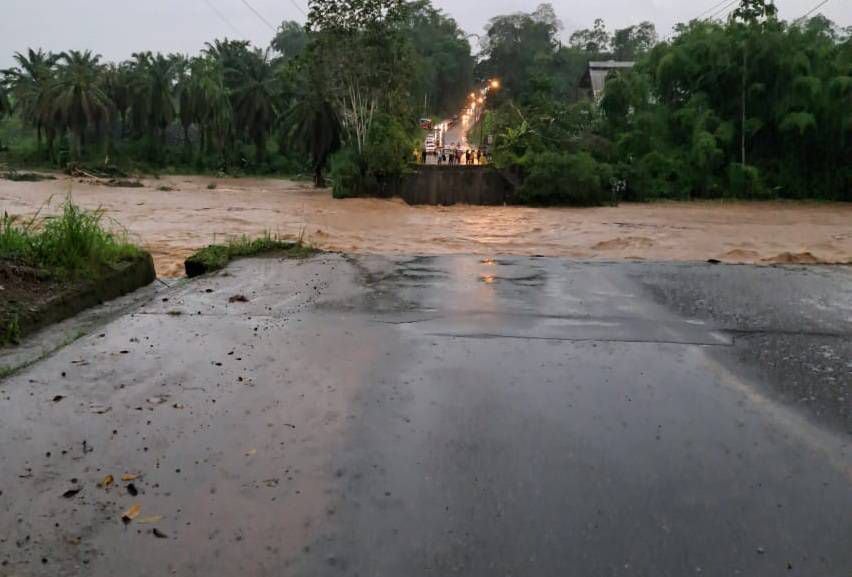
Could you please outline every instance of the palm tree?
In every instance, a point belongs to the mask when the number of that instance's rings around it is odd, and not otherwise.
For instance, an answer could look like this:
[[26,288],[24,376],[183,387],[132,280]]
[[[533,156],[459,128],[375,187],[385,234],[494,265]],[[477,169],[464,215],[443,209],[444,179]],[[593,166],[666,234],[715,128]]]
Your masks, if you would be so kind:
[[[5,83],[5,79],[0,79],[0,122],[2,122],[4,116],[11,115],[11,103],[8,97],[7,90]],[[0,150],[4,149],[3,148],[2,142],[0,139]]]
[[[175,59],[158,54],[154,55],[149,52],[133,54],[133,64],[134,70],[132,110],[136,129],[146,130],[151,138],[152,151],[161,150],[165,142],[166,130],[175,118],[175,107],[173,95],[175,71]],[[155,141],[159,142],[159,147],[155,146]]]
[[22,119],[36,128],[38,150],[42,151],[42,132],[48,131],[49,149],[52,149],[52,141],[55,128],[51,123],[52,118],[53,106],[48,96],[55,73],[55,65],[60,56],[40,50],[28,49],[27,54],[15,53],[14,58],[18,66],[5,72],[8,78],[10,89],[15,101],[17,110]]
[[258,50],[252,53],[233,68],[226,69],[226,74],[233,79],[232,85],[236,87],[232,95],[235,121],[240,131],[246,133],[255,146],[256,152],[256,162],[259,166],[265,160],[267,136],[277,116],[274,102],[276,94],[276,79],[269,61],[268,53]]
[[225,84],[224,73],[221,64],[215,59],[208,57],[200,57],[193,60],[191,70],[191,77],[188,98],[192,112],[193,122],[199,126],[202,137],[202,149],[208,153],[213,147],[223,161],[226,143],[231,139],[233,130],[233,118],[229,92]]
[[131,104],[131,95],[132,71],[127,64],[123,63],[118,65],[112,64],[107,65],[103,72],[102,77],[104,89],[114,106],[114,109],[120,121],[120,132],[123,137],[125,131],[127,114]]
[[112,109],[112,103],[101,85],[100,76],[102,68],[100,64],[100,55],[96,55],[89,51],[71,51],[60,54],[60,65],[56,79],[50,87],[49,96],[60,126],[68,129],[71,134],[73,156],[78,159],[83,155],[85,144],[85,136],[88,129],[93,128],[99,131],[109,120]]
[[307,86],[297,95],[288,111],[281,119],[285,130],[285,135],[299,148],[310,154],[314,177],[314,183],[317,188],[326,187],[323,172],[331,155],[340,148],[342,129],[340,120],[334,108],[325,96],[326,92],[322,90],[322,78],[312,74],[310,78],[303,79]]
[[175,74],[176,78],[175,89],[178,105],[178,117],[183,130],[184,145],[188,161],[191,157],[192,149],[192,144],[190,138],[190,129],[194,122],[195,118],[194,102],[192,96],[193,79],[192,72],[192,68],[193,62],[182,56],[175,57]]

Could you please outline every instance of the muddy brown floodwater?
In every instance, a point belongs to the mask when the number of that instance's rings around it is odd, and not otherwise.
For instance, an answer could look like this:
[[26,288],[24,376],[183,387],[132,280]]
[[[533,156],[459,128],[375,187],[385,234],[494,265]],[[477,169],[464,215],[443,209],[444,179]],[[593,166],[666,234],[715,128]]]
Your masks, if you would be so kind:
[[365,253],[546,255],[591,260],[703,261],[710,259],[740,263],[852,263],[852,204],[780,202],[706,202],[633,204],[591,209],[547,209],[516,207],[410,207],[400,200],[359,199],[333,200],[328,190],[315,190],[309,184],[277,179],[216,179],[194,176],[179,176],[145,181],[145,188],[114,188],[68,178],[34,183],[0,182],[0,210],[19,215],[54,213],[69,192],[76,203],[91,209],[102,207],[110,219],[128,229],[131,237],[153,253],[159,276],[182,276],[184,259],[198,248],[233,235],[258,235],[266,232],[295,238],[303,233],[306,240],[323,249]]

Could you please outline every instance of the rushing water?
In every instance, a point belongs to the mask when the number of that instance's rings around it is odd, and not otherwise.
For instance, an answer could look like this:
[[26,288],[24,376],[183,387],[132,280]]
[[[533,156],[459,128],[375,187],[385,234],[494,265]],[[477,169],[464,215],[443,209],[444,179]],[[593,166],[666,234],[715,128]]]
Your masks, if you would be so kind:
[[[332,200],[329,191],[314,190],[310,185],[283,180],[215,179],[192,176],[147,181],[144,188],[120,189],[69,179],[31,183],[0,182],[0,210],[28,215],[41,209],[43,215],[55,212],[67,194],[87,209],[103,208],[109,218],[129,231],[131,237],[153,253],[160,276],[177,276],[183,273],[183,260],[196,249],[229,236],[269,233],[303,238],[321,248],[348,252],[439,254],[459,253],[488,255],[503,254],[563,256],[586,260],[635,259],[666,261],[699,261],[714,259],[729,262],[852,262],[852,204],[772,202],[624,204],[618,207],[586,209],[543,209],[516,207],[410,207],[397,200],[362,199]],[[206,187],[215,180],[218,186],[212,191]]]

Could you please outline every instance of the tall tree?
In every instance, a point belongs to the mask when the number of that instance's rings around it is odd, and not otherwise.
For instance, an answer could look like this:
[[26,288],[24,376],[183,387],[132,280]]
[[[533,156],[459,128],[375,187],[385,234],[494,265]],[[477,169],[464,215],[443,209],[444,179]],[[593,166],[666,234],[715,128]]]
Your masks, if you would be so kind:
[[160,157],[166,136],[166,130],[175,118],[174,83],[176,70],[176,57],[168,57],[158,53],[144,52],[133,55],[133,65],[135,72],[133,82],[133,103],[134,117],[140,128],[146,132],[150,139],[152,157]]
[[28,49],[27,54],[15,53],[14,58],[17,66],[7,72],[12,93],[16,103],[16,108],[21,117],[36,129],[38,151],[42,150],[42,135],[46,128],[49,133],[48,137],[50,141],[49,152],[52,147],[53,136],[55,129],[52,123],[53,105],[49,97],[51,85],[54,79],[55,65],[60,56],[41,50]]
[[409,46],[400,32],[400,23],[404,21],[408,6],[401,0],[310,0],[307,26],[312,35],[311,56],[313,65],[326,68],[328,76],[329,100],[335,107],[359,154],[363,154],[372,123],[380,111],[399,113],[398,106],[408,99],[407,82],[411,75]]
[[86,134],[89,129],[94,129],[97,135],[109,121],[112,104],[100,82],[101,67],[100,62],[100,55],[96,55],[89,51],[71,51],[60,54],[60,64],[55,82],[50,85],[49,96],[61,125],[67,128],[71,134],[72,156],[76,159],[81,158],[84,152]]
[[308,41],[308,35],[304,26],[294,21],[286,21],[281,24],[274,37],[271,43],[272,49],[282,57],[286,61],[290,61],[302,55],[307,47]]
[[226,74],[233,79],[234,90],[232,98],[234,103],[234,119],[239,130],[245,133],[254,144],[256,152],[256,161],[259,166],[265,159],[267,137],[276,117],[275,98],[277,79],[269,61],[268,52],[257,50],[251,53],[234,68],[227,69]]

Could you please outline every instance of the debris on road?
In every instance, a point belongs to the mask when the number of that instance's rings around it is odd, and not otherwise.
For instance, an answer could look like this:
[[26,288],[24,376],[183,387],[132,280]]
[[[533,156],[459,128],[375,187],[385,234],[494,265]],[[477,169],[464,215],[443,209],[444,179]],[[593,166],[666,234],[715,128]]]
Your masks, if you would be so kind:
[[125,524],[129,524],[133,520],[138,517],[141,511],[141,506],[138,504],[134,504],[126,511],[122,515],[122,520]]
[[76,487],[65,491],[62,495],[62,497],[66,499],[71,499],[78,495],[82,490],[82,488],[80,487]]

